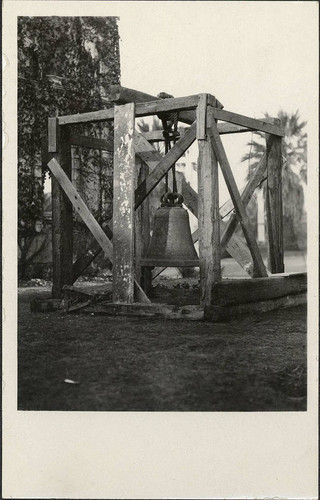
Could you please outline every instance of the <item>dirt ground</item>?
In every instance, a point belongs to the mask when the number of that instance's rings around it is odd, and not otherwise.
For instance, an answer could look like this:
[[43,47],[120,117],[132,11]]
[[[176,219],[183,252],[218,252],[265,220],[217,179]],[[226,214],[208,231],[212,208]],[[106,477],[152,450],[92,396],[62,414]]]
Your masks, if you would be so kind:
[[[302,306],[248,316],[226,323],[191,322],[102,316],[81,314],[65,315],[58,313],[30,313],[30,300],[36,297],[41,298],[50,297],[50,286],[19,288],[18,346],[18,409],[23,410],[127,411],[283,411],[306,410],[307,400],[306,355],[306,307]],[[84,288],[89,288],[93,284],[87,283]],[[68,379],[78,383],[67,383]]]

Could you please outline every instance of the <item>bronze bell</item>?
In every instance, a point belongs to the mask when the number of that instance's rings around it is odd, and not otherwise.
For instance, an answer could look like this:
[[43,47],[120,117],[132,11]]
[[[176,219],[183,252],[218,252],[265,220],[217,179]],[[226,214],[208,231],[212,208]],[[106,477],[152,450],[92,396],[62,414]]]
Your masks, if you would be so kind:
[[199,266],[199,260],[193,244],[189,222],[189,217],[188,213],[182,206],[183,198],[181,194],[173,193],[166,193],[162,198],[162,203],[155,213],[153,233],[149,247],[146,255],[142,260],[141,265],[148,267],[182,267],[186,266],[191,267],[195,267]]

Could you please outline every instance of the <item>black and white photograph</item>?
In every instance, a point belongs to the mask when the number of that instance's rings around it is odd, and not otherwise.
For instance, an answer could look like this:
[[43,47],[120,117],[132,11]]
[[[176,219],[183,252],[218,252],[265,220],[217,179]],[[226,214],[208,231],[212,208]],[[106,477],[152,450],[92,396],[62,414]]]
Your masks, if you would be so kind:
[[[10,232],[15,263],[3,278],[14,287],[5,305],[13,302],[12,337],[7,345],[15,363],[4,360],[4,373],[15,372],[15,384],[5,379],[15,392],[12,410],[21,419],[38,418],[63,419],[86,417],[85,432],[101,418],[146,423],[161,419],[161,426],[181,417],[181,433],[187,418],[202,429],[199,443],[205,444],[205,425],[221,423],[237,430],[242,420],[267,422],[265,428],[281,448],[281,430],[273,432],[275,415],[286,429],[285,418],[315,429],[315,378],[317,335],[317,255],[318,207],[317,124],[318,2],[5,2],[6,14],[13,28],[16,65],[4,51],[4,88],[9,103],[4,114],[4,189],[17,183],[11,199],[7,191],[3,201],[13,203],[12,214],[4,203],[4,238]],[[123,476],[118,491],[113,480],[100,496],[94,486],[83,489],[69,480],[65,495],[57,472],[57,490],[45,489],[45,479],[31,481],[24,495],[88,498],[260,498],[267,496],[317,498],[315,458],[304,461],[302,484],[295,477],[299,461],[293,463],[281,487],[273,471],[255,489],[250,479],[237,483],[233,471],[225,496],[208,464],[201,471],[192,488],[186,465],[170,476],[167,490],[163,479],[150,480],[151,489],[134,484],[131,471]],[[6,121],[15,99],[14,146]],[[267,436],[253,430],[248,439],[249,447]],[[16,70],[16,90],[12,92],[5,73]],[[296,457],[308,455],[312,439],[307,438]],[[16,15],[9,15],[10,5],[19,5]],[[178,451],[167,433],[168,446]],[[246,452],[234,444],[237,456]],[[9,464],[7,479],[16,467]],[[117,462],[121,453],[113,444]],[[302,432],[294,437],[303,442]]]

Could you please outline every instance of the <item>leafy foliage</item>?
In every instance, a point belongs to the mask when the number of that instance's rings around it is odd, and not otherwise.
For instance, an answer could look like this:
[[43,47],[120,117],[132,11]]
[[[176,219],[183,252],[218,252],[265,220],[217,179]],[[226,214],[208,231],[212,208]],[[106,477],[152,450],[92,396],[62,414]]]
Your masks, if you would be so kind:
[[[47,120],[49,116],[78,113],[96,110],[108,107],[103,100],[103,94],[108,92],[109,86],[118,84],[120,80],[119,39],[117,17],[18,17],[18,232],[20,252],[27,248],[26,239],[32,239],[37,233],[35,228],[36,222],[42,219],[43,196],[43,181],[46,173],[41,164],[41,141],[47,130]],[[74,127],[74,133],[85,133],[101,137],[112,133],[106,125],[82,126]],[[103,158],[95,152],[95,163],[99,162],[101,175],[110,169],[110,158]],[[101,185],[110,190],[110,182],[103,179]],[[105,193],[101,193],[100,211],[102,211],[102,198],[108,197]]]

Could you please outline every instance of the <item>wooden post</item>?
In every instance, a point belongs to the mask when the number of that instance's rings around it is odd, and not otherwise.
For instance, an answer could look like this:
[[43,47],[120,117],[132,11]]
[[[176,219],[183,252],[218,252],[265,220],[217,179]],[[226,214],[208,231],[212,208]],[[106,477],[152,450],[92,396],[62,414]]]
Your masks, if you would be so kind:
[[[150,241],[150,221],[149,198],[148,196],[136,211],[135,228],[135,275],[137,280],[147,295],[151,292],[151,279],[152,275],[150,267],[141,266],[141,258],[146,254]],[[138,174],[137,177],[137,186],[149,175],[149,168],[143,161],[136,156],[136,166]]]
[[[282,194],[282,166],[281,137],[271,135],[267,137],[266,146],[267,176],[266,205],[268,236],[268,247],[269,251],[268,258],[268,262],[271,273],[280,273],[284,272],[283,230],[283,217]],[[279,118],[274,120],[275,123],[280,122]]]
[[135,176],[136,172],[135,165],[134,136],[135,106],[133,102],[122,106],[115,106],[114,111],[114,179],[113,186],[113,244],[114,250],[113,273],[113,301],[121,303],[134,303],[134,208]]
[[[200,305],[204,306],[209,306],[211,302],[212,285],[221,280],[220,251],[220,225],[219,202],[218,167],[218,163],[211,144],[211,136],[207,133],[205,139],[198,141],[199,148],[198,171],[198,192],[199,248],[200,274]],[[211,106],[207,106],[207,129],[209,129],[214,119]],[[199,109],[198,115],[201,113]]]
[[[53,276],[53,283],[52,294],[53,298],[60,298],[62,294],[62,289],[64,285],[72,285],[73,281],[72,273],[73,255],[73,209],[71,203],[54,177],[52,179],[52,254]],[[69,138],[69,128],[65,126],[58,126],[57,118],[49,118],[48,127],[48,152],[53,153],[67,176],[70,180],[72,175],[71,152],[71,148]]]

